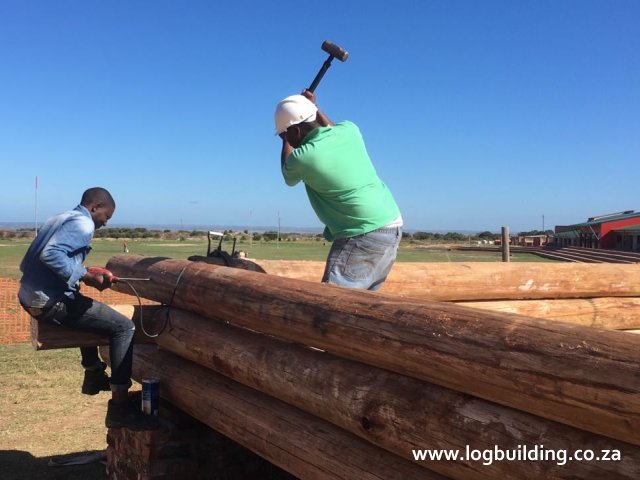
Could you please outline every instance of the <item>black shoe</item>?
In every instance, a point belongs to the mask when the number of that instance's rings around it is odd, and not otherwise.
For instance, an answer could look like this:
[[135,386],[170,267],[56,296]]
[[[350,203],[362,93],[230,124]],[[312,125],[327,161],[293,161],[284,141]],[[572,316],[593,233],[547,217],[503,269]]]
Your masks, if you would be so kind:
[[84,378],[81,390],[82,393],[88,395],[95,395],[103,391],[110,391],[110,380],[105,372],[106,364],[102,361],[102,368],[94,371],[85,370]]
[[128,428],[132,430],[153,430],[159,428],[159,421],[157,417],[143,414],[140,410],[140,406],[134,406],[129,401],[122,404],[114,403],[113,400],[109,400],[107,413],[105,421],[106,428]]

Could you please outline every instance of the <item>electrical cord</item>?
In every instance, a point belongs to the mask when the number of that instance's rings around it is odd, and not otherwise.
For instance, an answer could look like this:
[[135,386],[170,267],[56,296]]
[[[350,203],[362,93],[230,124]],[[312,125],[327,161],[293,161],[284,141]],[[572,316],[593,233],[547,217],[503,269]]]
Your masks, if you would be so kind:
[[173,301],[175,297],[181,278],[189,265],[185,265],[180,272],[177,278],[171,297],[169,304],[161,304],[166,307],[166,317],[161,327],[157,333],[153,334],[150,333],[145,329],[143,315],[143,307],[141,297],[133,285],[128,280],[120,280],[120,282],[127,284],[137,298],[140,312],[140,327],[145,335],[150,338],[155,338],[162,334],[170,322],[170,311],[173,305]]

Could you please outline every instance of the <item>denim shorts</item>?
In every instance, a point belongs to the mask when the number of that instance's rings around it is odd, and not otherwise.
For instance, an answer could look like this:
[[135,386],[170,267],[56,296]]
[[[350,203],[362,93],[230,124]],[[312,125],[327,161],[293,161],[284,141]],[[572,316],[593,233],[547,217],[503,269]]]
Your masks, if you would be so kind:
[[392,268],[402,236],[402,227],[380,229],[364,234],[342,239],[336,239],[333,243],[329,253],[322,281],[324,282],[351,288],[370,290],[378,290],[383,284]]

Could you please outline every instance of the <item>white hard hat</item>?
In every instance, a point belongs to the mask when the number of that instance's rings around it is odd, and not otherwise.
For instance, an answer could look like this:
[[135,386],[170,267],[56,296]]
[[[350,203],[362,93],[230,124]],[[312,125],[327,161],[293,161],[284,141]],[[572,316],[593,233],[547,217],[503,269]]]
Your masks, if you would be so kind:
[[293,95],[284,99],[278,103],[275,113],[276,136],[287,130],[290,126],[309,121],[314,121],[316,118],[317,107],[308,99],[302,95]]

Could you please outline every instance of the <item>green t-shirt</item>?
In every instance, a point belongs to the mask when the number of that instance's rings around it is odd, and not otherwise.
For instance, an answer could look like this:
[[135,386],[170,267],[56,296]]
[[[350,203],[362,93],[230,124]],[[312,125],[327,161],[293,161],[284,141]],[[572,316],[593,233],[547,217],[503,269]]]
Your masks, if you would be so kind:
[[326,225],[324,235],[327,240],[350,237],[375,230],[395,220],[401,214],[390,191],[378,176],[368,155],[360,131],[356,125],[345,120],[330,127],[320,127],[307,134],[300,147],[296,148],[287,158],[282,169],[285,182],[291,187],[303,180],[312,207],[320,220]]

